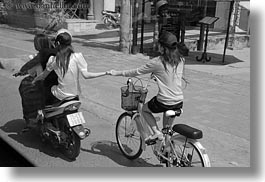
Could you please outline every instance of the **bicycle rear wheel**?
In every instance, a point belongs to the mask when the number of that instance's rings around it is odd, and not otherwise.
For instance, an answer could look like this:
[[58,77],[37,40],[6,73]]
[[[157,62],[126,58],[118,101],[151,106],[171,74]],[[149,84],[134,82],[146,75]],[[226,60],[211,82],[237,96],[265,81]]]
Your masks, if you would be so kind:
[[196,140],[188,139],[186,143],[186,141],[184,137],[180,137],[177,139],[175,139],[171,141],[172,147],[169,153],[168,152],[168,157],[171,161],[167,161],[166,166],[169,167],[211,167],[210,162],[208,156],[205,151],[205,150],[201,144]]
[[140,134],[137,129],[136,123],[137,122],[131,118],[133,118],[133,114],[128,114],[130,113],[124,112],[118,119],[116,125],[116,139],[119,147],[121,151],[125,157],[131,160],[138,158],[141,154],[143,150],[142,151],[141,145],[142,147],[142,141],[140,135]]

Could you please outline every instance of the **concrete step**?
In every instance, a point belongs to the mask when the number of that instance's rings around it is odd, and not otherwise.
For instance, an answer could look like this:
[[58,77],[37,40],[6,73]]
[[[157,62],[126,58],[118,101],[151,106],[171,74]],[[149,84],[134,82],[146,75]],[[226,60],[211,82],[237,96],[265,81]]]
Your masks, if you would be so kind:
[[[236,34],[233,36],[234,35],[229,35],[228,46],[228,48],[235,49],[242,49],[248,47],[250,47],[250,36],[245,34]],[[225,34],[222,34],[218,35],[209,35],[208,37],[207,46],[207,50],[212,50],[223,49],[224,47],[226,36]],[[196,51],[197,49],[199,37],[191,37],[187,36],[185,39],[185,44],[189,49],[191,51]]]
[[77,19],[66,19],[65,23],[64,24],[64,28],[68,29],[73,35],[77,35],[82,34],[88,31],[90,31],[96,29],[96,28],[99,23],[97,20],[93,20]]

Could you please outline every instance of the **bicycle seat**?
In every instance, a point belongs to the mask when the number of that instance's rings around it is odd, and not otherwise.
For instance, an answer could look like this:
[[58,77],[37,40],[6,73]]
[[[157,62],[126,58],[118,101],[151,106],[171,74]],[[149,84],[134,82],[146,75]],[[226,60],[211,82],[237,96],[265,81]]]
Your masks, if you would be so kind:
[[197,129],[184,124],[177,124],[173,126],[172,129],[174,131],[182,135],[187,137],[188,138],[195,139],[199,139],[203,137],[203,133],[202,131]]
[[180,116],[183,112],[183,110],[182,109],[178,109],[176,110],[169,110],[165,112],[166,117],[171,117]]
[[75,96],[73,96],[67,97],[62,100],[51,105],[45,106],[45,108],[59,107],[61,105],[67,102],[74,100],[78,101],[79,100],[79,96],[77,95]]

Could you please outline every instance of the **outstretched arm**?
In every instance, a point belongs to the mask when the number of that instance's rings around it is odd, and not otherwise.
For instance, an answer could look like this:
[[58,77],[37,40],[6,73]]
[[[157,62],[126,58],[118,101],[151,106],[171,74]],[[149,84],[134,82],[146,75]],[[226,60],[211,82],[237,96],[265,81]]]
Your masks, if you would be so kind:
[[95,73],[86,71],[82,71],[82,74],[85,79],[89,79],[103,76],[107,75],[111,75],[110,74],[109,72],[97,72]]
[[146,64],[139,67],[135,69],[127,70],[120,71],[114,70],[109,71],[111,75],[115,76],[119,76],[132,77],[145,74],[151,73],[158,69],[159,69],[159,63],[152,61]]
[[76,53],[76,55],[78,59],[75,61],[77,61],[77,65],[82,75],[85,79],[90,79],[99,77],[107,75],[111,75],[110,74],[109,72],[90,72],[88,71],[88,67],[87,63],[82,54],[83,53]]
[[32,84],[36,84],[34,83],[40,80],[43,80],[49,75],[50,71],[49,72],[46,68],[39,76],[35,77],[33,81],[32,80]]
[[122,71],[120,71],[113,70],[109,71],[110,73],[110,75],[115,76],[124,76],[124,72]]

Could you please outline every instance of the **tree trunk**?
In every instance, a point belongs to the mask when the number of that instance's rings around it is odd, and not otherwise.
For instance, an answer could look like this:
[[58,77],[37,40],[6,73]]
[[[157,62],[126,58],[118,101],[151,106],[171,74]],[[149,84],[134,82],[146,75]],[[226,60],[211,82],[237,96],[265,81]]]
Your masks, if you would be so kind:
[[130,4],[130,0],[122,0],[121,3],[121,15],[120,32],[120,51],[122,51],[124,53],[129,54],[130,52],[130,32],[131,16],[130,12],[131,8]]

